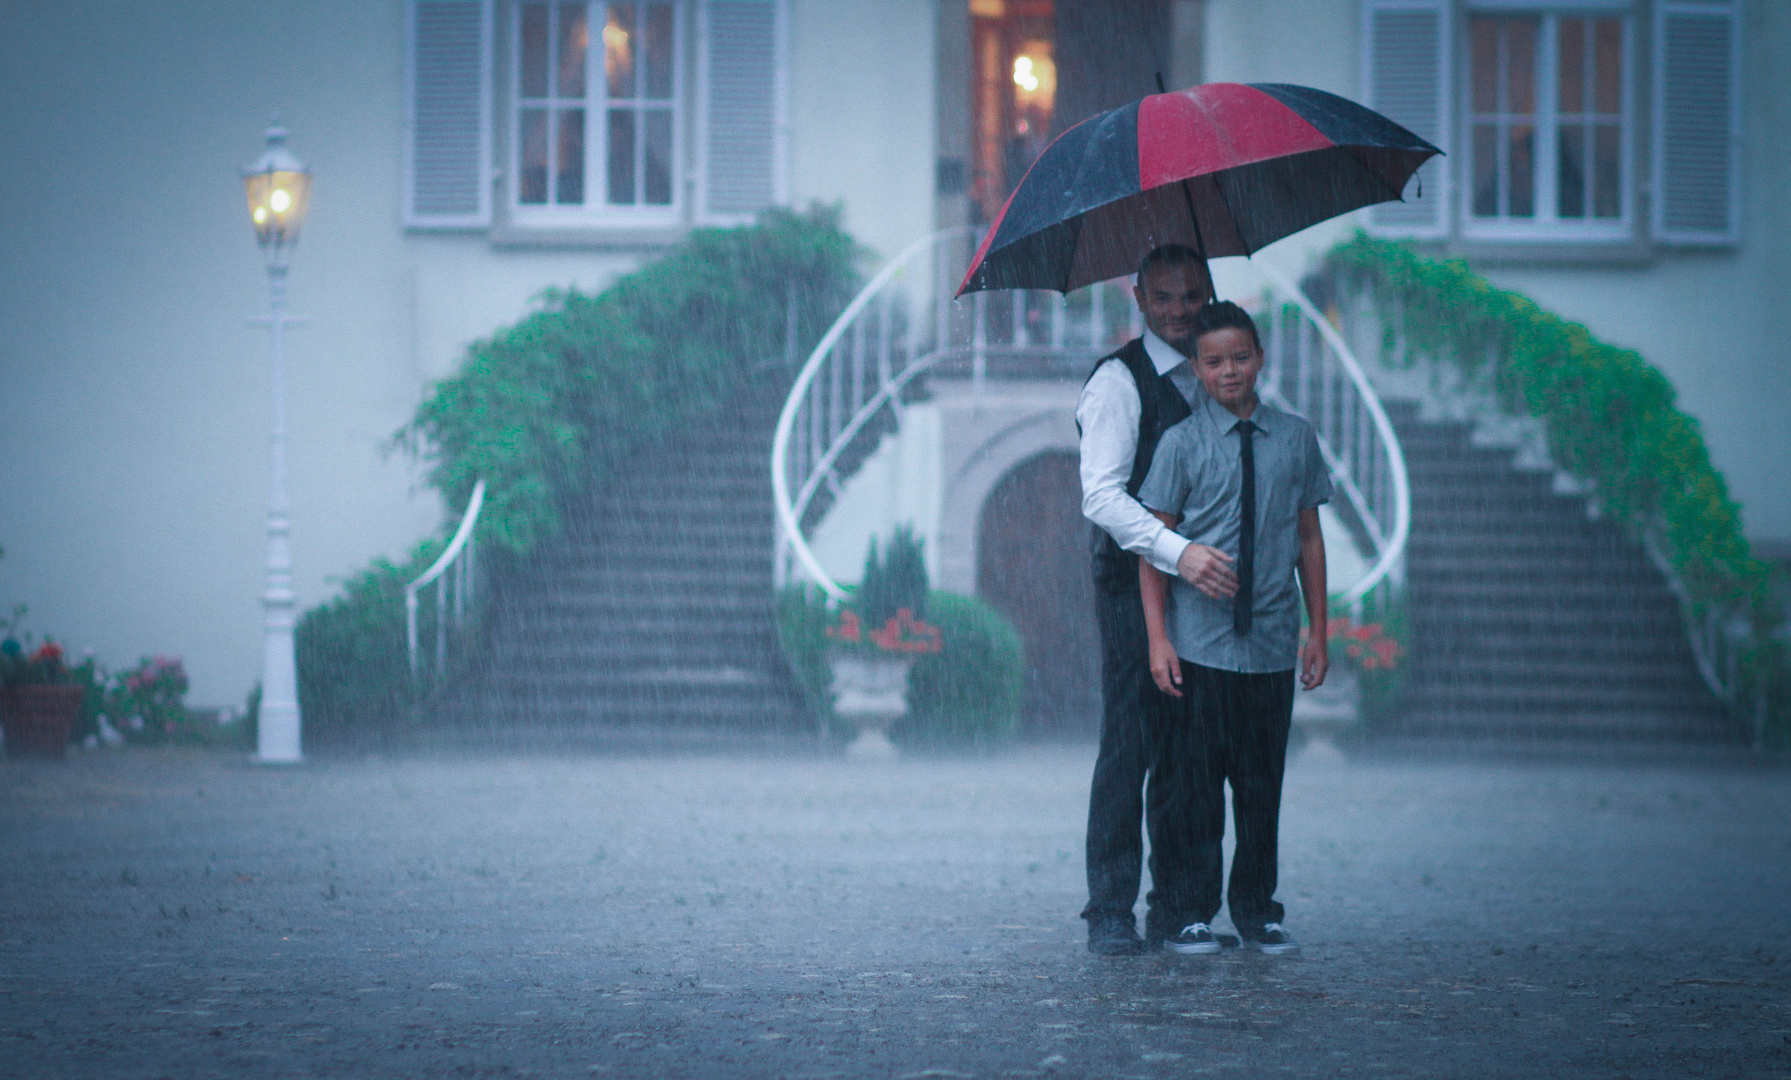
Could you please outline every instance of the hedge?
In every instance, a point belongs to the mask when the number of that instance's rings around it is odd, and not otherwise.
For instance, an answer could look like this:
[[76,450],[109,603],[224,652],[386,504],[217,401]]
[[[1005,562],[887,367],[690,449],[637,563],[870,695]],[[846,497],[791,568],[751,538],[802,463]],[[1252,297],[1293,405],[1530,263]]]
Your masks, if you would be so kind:
[[1768,737],[1783,740],[1791,729],[1791,681],[1779,629],[1785,616],[1770,583],[1770,566],[1752,555],[1742,530],[1740,509],[1712,464],[1696,420],[1675,407],[1675,392],[1668,378],[1636,352],[1600,342],[1582,325],[1566,321],[1518,293],[1498,288],[1472,271],[1464,260],[1429,260],[1407,245],[1358,234],[1329,253],[1328,270],[1346,281],[1373,286],[1383,320],[1385,354],[1390,360],[1401,337],[1410,353],[1446,358],[1469,376],[1493,363],[1494,388],[1507,411],[1542,419],[1550,451],[1559,467],[1592,484],[1603,512],[1658,547],[1689,594],[1695,619],[1712,609],[1744,614],[1752,630],[1741,656],[1738,699],[1764,703]]

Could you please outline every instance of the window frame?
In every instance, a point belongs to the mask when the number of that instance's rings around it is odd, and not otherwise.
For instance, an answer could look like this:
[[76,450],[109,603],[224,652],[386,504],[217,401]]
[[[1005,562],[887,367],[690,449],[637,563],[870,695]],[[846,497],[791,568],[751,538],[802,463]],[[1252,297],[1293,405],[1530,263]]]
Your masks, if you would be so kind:
[[[608,202],[608,84],[599,59],[601,35],[611,0],[584,0],[590,45],[585,49],[584,142],[584,200],[582,204],[522,203],[523,111],[542,99],[522,97],[522,18],[527,3],[544,1],[549,11],[550,43],[557,34],[556,13],[563,0],[512,0],[506,22],[509,35],[505,111],[507,131],[504,174],[508,179],[504,203],[509,225],[521,230],[581,228],[630,229],[683,228],[688,222],[686,147],[691,121],[688,83],[690,78],[689,3],[684,0],[656,0],[671,6],[673,25],[671,116],[671,201],[666,204],[613,204]],[[639,99],[630,97],[628,108],[640,116]],[[550,81],[548,101],[558,101]],[[653,0],[635,0],[637,8]],[[549,126],[550,147],[555,135]]]
[[[1455,78],[1457,145],[1463,154],[1456,236],[1467,242],[1513,242],[1608,245],[1634,242],[1638,225],[1637,198],[1643,177],[1637,176],[1637,24],[1640,17],[1634,4],[1624,0],[1536,0],[1532,2],[1495,2],[1464,4],[1457,47],[1462,58]],[[1475,166],[1474,141],[1472,22],[1477,17],[1538,17],[1534,169],[1534,218],[1480,217],[1473,212]],[[1558,218],[1559,21],[1563,18],[1619,18],[1622,33],[1619,138],[1619,217],[1611,219]]]

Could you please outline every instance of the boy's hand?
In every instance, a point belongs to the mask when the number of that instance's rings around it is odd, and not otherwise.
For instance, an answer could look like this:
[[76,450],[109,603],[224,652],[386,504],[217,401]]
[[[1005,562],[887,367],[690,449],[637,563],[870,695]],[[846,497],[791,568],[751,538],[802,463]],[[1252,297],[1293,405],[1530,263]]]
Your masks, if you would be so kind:
[[1209,546],[1191,543],[1185,549],[1178,560],[1177,571],[1181,577],[1208,597],[1219,601],[1233,598],[1238,590],[1238,580],[1231,564],[1234,559],[1223,552]]
[[1324,635],[1310,635],[1300,649],[1301,669],[1301,681],[1304,689],[1309,691],[1321,686],[1328,672],[1328,641]]
[[1177,698],[1184,696],[1178,688],[1182,680],[1182,676],[1179,659],[1171,645],[1166,641],[1152,640],[1150,644],[1149,657],[1151,674],[1156,685],[1164,693]]

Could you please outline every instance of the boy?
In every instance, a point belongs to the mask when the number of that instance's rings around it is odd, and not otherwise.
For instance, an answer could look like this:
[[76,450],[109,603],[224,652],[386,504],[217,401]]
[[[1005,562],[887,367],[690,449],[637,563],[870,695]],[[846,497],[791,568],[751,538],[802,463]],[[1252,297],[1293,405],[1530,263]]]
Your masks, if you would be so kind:
[[[1275,900],[1278,816],[1297,660],[1305,689],[1319,687],[1327,672],[1325,555],[1317,508],[1331,497],[1332,486],[1312,428],[1304,420],[1260,403],[1255,387],[1264,360],[1254,321],[1233,302],[1208,303],[1196,317],[1194,368],[1208,394],[1187,418],[1164,434],[1138,499],[1163,522],[1228,565],[1231,572],[1196,585],[1169,579],[1146,560],[1139,564],[1152,679],[1170,699],[1174,714],[1158,746],[1151,784],[1166,784],[1164,836],[1153,853],[1153,883],[1182,928],[1164,943],[1176,953],[1212,953],[1221,947],[1209,926],[1220,907],[1225,782],[1231,783],[1237,841],[1226,902],[1242,942],[1271,954],[1291,954],[1299,949],[1281,926],[1283,907]],[[1302,648],[1296,572],[1312,633]]]

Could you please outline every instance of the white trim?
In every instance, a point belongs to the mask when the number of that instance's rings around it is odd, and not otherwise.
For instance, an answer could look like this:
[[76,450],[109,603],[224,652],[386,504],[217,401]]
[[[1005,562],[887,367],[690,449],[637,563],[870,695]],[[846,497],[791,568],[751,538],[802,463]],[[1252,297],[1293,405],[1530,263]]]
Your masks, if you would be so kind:
[[[1731,247],[1739,243],[1742,187],[1741,160],[1743,66],[1741,17],[1737,5],[1727,0],[1656,0],[1652,25],[1652,81],[1650,225],[1655,242],[1670,245]],[[1726,18],[1730,28],[1729,177],[1727,228],[1723,230],[1673,230],[1665,225],[1666,157],[1664,151],[1666,111],[1665,62],[1665,24],[1669,14],[1707,15]]]
[[1368,231],[1380,236],[1432,239],[1445,238],[1450,234],[1453,220],[1453,190],[1451,162],[1448,157],[1455,128],[1453,61],[1455,46],[1453,0],[1366,0],[1361,9],[1359,73],[1361,98],[1373,109],[1382,107],[1374,100],[1375,54],[1375,18],[1380,13],[1398,11],[1435,13],[1438,20],[1438,78],[1437,126],[1434,141],[1446,156],[1431,159],[1424,168],[1432,171],[1437,200],[1434,225],[1376,223],[1372,207],[1367,213]]
[[[1464,45],[1466,56],[1456,90],[1460,94],[1464,191],[1460,212],[1462,237],[1467,240],[1563,243],[1607,243],[1631,240],[1635,233],[1636,178],[1633,145],[1637,135],[1634,68],[1636,63],[1635,24],[1628,3],[1557,3],[1529,5],[1474,4],[1469,15],[1535,15],[1538,20],[1535,97],[1532,192],[1534,213],[1531,217],[1479,216],[1474,213],[1476,165],[1474,153],[1473,63],[1471,33]],[[1622,32],[1619,137],[1619,216],[1615,218],[1559,218],[1559,23],[1562,17],[1619,17]],[[1507,197],[1508,178],[1502,178],[1501,197]],[[1591,144],[1586,165],[1591,168]]]
[[478,209],[472,214],[419,214],[415,213],[416,61],[417,7],[430,0],[407,0],[405,8],[403,159],[402,178],[402,204],[403,225],[408,229],[481,229],[490,227],[492,219],[493,101],[493,58],[494,0],[475,0],[481,7],[479,98],[478,170],[479,174]]
[[[687,72],[687,3],[682,0],[645,0],[635,6],[644,7],[646,2],[668,2],[673,11],[672,94],[669,105],[672,117],[671,203],[663,205],[608,204],[608,86],[596,58],[609,0],[587,0],[587,25],[590,43],[585,50],[586,80],[582,107],[585,113],[585,203],[577,205],[521,203],[520,199],[522,134],[520,116],[525,107],[521,93],[521,17],[524,4],[540,0],[519,0],[510,4],[509,144],[506,150],[506,172],[514,178],[509,186],[507,211],[512,225],[525,229],[598,227],[603,228],[682,227],[686,202],[681,179],[685,173],[685,141],[689,112],[685,87]],[[637,154],[644,154],[644,125],[637,126]],[[549,4],[550,43],[558,25],[551,13],[559,5]],[[642,163],[637,160],[636,184],[642,183]],[[551,125],[548,134],[550,153],[555,138]],[[548,187],[552,188],[552,167]]]

